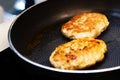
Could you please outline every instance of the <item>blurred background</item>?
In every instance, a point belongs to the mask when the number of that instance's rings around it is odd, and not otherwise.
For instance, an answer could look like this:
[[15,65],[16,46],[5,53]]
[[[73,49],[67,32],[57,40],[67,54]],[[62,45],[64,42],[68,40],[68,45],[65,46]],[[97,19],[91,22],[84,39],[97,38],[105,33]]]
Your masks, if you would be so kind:
[[[41,2],[45,1],[47,0],[8,0],[10,1],[6,0],[0,0],[0,7],[1,5],[4,9],[5,13],[7,17],[10,17],[14,15],[17,15],[27,8],[35,4],[37,4]],[[8,16],[8,14],[9,14],[9,15]],[[10,16],[10,14],[11,14],[11,15]]]
[[10,1],[6,0],[0,0],[0,5],[4,7],[4,9],[8,11],[9,10],[12,8],[15,3],[16,0],[8,0]]
[[33,0],[8,0],[10,1],[6,0],[0,0],[0,6],[2,6],[4,10],[5,14],[5,16],[10,18],[16,15],[17,15],[27,8],[33,5],[34,3],[35,5],[35,1]]

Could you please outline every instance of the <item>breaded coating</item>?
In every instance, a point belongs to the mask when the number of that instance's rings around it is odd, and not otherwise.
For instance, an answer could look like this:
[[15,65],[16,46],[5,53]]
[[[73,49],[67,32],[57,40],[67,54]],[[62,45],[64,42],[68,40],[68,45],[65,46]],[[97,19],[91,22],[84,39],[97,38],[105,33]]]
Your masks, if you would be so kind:
[[106,30],[109,24],[109,22],[106,16],[103,14],[95,12],[82,12],[84,13],[80,13],[76,15],[67,22],[64,24],[62,26],[61,30],[63,34],[64,35],[69,38],[71,39],[86,38],[86,37],[91,38],[95,38],[99,36],[104,30]]
[[68,70],[70,70],[83,69],[91,66],[96,64],[98,62],[103,61],[104,57],[105,52],[106,54],[107,48],[107,47],[104,41],[99,39],[89,38],[83,38],[81,39],[76,39],[66,43],[62,44],[55,48],[55,49],[52,53],[49,58],[51,64],[56,68]]

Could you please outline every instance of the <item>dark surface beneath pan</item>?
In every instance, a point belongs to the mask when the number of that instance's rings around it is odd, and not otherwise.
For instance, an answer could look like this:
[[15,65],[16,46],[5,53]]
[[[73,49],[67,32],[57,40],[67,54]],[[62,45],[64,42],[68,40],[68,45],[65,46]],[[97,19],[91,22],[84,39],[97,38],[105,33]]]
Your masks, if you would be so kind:
[[70,40],[62,35],[61,30],[61,25],[68,21],[71,17],[80,12],[89,11],[99,12],[104,14],[107,16],[110,23],[110,24],[106,31],[105,31],[98,37],[96,38],[104,40],[106,43],[108,48],[108,52],[105,54],[105,58],[103,62],[99,63],[95,64],[97,65],[91,67],[85,70],[97,70],[106,69],[110,70],[119,69],[120,67],[120,4],[119,6],[120,1],[108,0],[98,0],[100,1],[94,0],[91,1],[87,0],[82,0],[84,1],[78,0],[52,0],[37,5],[29,9],[20,15],[17,19],[13,24],[9,32],[9,40],[11,49],[16,52],[18,56],[30,63],[35,65],[39,67],[41,67],[41,65],[44,65],[43,68],[47,66],[48,67],[53,68],[51,65],[49,61],[49,57],[51,53],[57,46],[66,42],[70,41]]

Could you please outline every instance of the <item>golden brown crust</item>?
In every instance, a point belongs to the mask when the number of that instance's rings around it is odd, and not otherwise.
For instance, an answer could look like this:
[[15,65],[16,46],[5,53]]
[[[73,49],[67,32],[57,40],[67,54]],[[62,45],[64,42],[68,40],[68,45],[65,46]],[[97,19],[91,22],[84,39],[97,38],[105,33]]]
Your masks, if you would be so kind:
[[106,53],[107,49],[107,47],[104,41],[99,39],[87,38],[82,38],[84,39],[79,39],[73,40],[64,44],[58,46],[52,53],[49,59],[51,64],[55,67],[57,68],[71,70],[79,69],[83,69],[87,67],[89,67],[93,65],[97,62],[99,62],[103,60],[104,58],[104,53]]
[[64,35],[69,38],[74,39],[89,37],[90,38],[95,38],[101,34],[101,32],[103,32],[108,27],[109,23],[107,18],[104,14],[93,12],[82,12],[84,13],[80,13],[76,15],[70,20],[64,24],[62,26],[61,30]]

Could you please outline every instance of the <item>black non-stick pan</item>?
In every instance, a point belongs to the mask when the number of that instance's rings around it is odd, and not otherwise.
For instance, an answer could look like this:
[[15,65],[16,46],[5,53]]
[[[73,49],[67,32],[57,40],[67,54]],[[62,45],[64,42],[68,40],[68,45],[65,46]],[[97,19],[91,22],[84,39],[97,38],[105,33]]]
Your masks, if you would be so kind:
[[[29,63],[37,67],[52,71],[66,73],[76,73],[80,74],[91,73],[98,73],[116,70],[120,70],[120,0],[48,0],[48,1],[35,5],[29,8],[20,14],[17,19],[13,22],[9,30],[9,41],[10,47],[20,58]],[[61,25],[68,21],[68,20],[76,14],[81,12],[85,12],[87,11],[98,12],[102,13],[106,15],[110,23],[106,31],[105,31],[98,37],[97,38],[105,41],[107,45],[108,49],[107,53],[105,55],[105,59],[101,63],[97,63],[97,64],[89,68],[82,70],[65,70],[57,69],[52,66],[49,61],[49,55],[50,57],[52,51],[59,45],[69,41],[71,40],[67,38],[62,35],[61,30]]]

